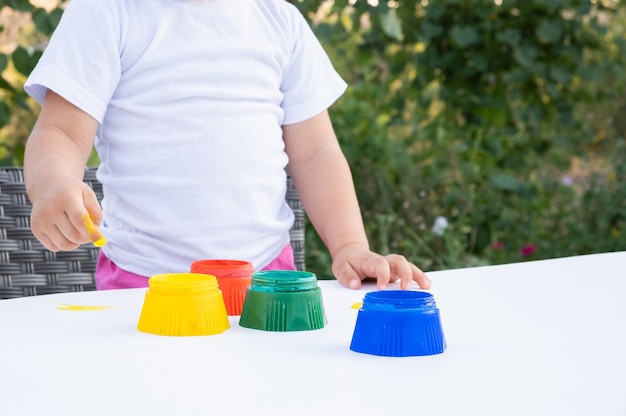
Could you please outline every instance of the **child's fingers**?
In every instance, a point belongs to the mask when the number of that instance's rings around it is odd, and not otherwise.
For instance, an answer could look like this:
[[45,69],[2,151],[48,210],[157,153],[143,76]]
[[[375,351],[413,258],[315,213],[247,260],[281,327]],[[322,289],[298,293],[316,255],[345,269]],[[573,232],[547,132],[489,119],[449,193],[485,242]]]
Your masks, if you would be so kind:
[[[61,228],[61,230],[67,238],[79,244],[91,242],[98,246],[104,245],[105,240],[94,220],[94,214],[85,207],[83,199],[79,204],[68,205],[67,208],[66,214],[71,224],[71,226]],[[96,213],[96,215],[101,216],[99,207],[95,210],[91,210]]]
[[56,243],[59,239],[59,237],[55,237],[54,233],[45,233],[33,232],[36,238],[41,242],[44,247],[50,251],[55,252],[61,251],[64,249]]
[[370,254],[354,261],[349,260],[342,263],[333,265],[333,272],[338,280],[345,286],[354,289],[361,287],[361,279],[376,280],[378,289],[382,290],[386,289],[389,283],[400,280],[400,287],[404,290],[410,289],[412,282],[416,282],[421,289],[429,289],[431,286],[431,282],[424,272],[420,270],[417,266],[410,262],[403,255],[393,254],[383,256],[373,253],[368,253]]
[[366,258],[361,264],[360,270],[362,275],[369,278],[375,278],[377,282],[377,286],[379,290],[385,290],[392,278],[391,265],[388,259],[375,253]]
[[84,242],[83,232],[75,226],[68,216],[59,216],[54,223],[46,229],[45,234],[46,239],[51,243],[49,248],[53,251],[69,251],[74,249]]
[[333,268],[333,273],[337,279],[345,286],[352,289],[356,289],[360,288],[361,284],[361,279],[357,272],[353,269],[349,262],[344,263],[339,265]]
[[394,282],[400,280],[401,289],[409,289],[410,286],[413,280],[413,271],[411,267],[411,264],[404,256],[396,254],[392,254],[385,256],[388,262],[391,273],[390,281]]
[[415,265],[411,263],[410,265],[412,270],[412,278],[418,285],[422,289],[430,289],[432,282],[424,272]]

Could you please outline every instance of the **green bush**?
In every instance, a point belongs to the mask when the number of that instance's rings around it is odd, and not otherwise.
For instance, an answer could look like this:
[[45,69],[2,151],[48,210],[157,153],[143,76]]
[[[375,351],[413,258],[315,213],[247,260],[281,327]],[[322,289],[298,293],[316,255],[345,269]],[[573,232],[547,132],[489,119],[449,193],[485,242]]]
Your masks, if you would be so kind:
[[[340,71],[351,85],[345,97],[331,110],[336,129],[351,164],[368,232],[374,249],[384,252],[399,251],[429,270],[498,263],[626,249],[622,216],[625,199],[620,159],[615,149],[623,149],[623,131],[612,130],[596,117],[607,116],[597,111],[621,100],[624,66],[623,10],[614,2],[562,1],[532,1],[454,0],[427,2],[374,3],[338,1],[320,8],[320,2],[302,1],[295,3],[316,22],[314,27]],[[328,275],[328,257],[312,231],[309,236],[309,266],[320,274]],[[573,178],[572,163],[592,157],[603,162],[603,170]],[[431,230],[438,216],[446,219],[448,226],[439,235]]]
[[[41,55],[42,48],[58,23],[62,14],[61,5],[49,11],[43,8],[34,6],[27,0],[0,0],[0,8],[12,9],[13,13],[24,13],[30,16],[27,24],[19,28],[19,34],[18,45],[12,50],[0,54],[0,166],[22,165],[23,161],[24,145],[34,123],[38,109],[37,105],[24,93],[23,86],[25,79],[32,70]],[[68,2],[59,0],[59,5]]]
[[[337,133],[351,166],[372,248],[382,252],[401,252],[427,270],[462,267],[626,249],[626,174],[623,162],[626,156],[624,101],[625,37],[623,25],[626,13],[617,0],[454,0],[378,2],[362,0],[292,0],[309,19],[340,72],[351,86],[331,111]],[[24,94],[21,83],[35,64],[67,1],[60,0],[56,9],[47,11],[24,0],[0,0],[0,6],[31,14],[33,23],[23,28],[18,48],[0,56],[0,96],[0,143],[4,148],[0,164],[22,164],[23,146],[38,109]],[[311,226],[307,231],[307,266],[321,277],[330,276],[330,258]]]

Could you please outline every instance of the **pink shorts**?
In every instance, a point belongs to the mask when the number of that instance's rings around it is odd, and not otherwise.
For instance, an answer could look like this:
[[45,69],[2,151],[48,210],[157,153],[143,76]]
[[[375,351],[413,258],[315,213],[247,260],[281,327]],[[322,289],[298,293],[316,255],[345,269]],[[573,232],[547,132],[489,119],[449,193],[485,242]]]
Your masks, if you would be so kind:
[[[96,280],[96,286],[98,290],[120,289],[131,288],[139,288],[148,287],[148,277],[135,274],[127,271],[120,268],[100,251],[97,263],[95,276]],[[261,270],[296,270],[295,265],[293,252],[291,244],[287,244],[276,258]]]

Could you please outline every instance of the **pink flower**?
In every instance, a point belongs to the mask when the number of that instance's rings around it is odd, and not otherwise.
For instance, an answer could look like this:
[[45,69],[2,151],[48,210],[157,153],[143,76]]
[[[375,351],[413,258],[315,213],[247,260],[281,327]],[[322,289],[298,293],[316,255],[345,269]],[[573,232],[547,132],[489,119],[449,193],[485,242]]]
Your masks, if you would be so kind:
[[491,248],[494,250],[502,250],[504,247],[504,243],[500,240],[493,243],[492,242]]
[[528,244],[519,250],[520,254],[524,257],[527,257],[532,255],[533,254],[537,251],[537,247],[535,245],[531,244]]

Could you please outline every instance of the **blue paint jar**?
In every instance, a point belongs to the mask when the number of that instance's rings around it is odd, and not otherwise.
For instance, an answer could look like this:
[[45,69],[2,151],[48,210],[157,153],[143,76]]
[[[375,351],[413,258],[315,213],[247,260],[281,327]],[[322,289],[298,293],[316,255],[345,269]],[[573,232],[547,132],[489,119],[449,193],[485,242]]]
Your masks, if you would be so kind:
[[418,356],[438,354],[445,350],[446,344],[439,313],[434,297],[429,293],[421,291],[396,290],[370,292],[365,295],[361,309],[359,310],[350,347],[351,351],[382,356]]

